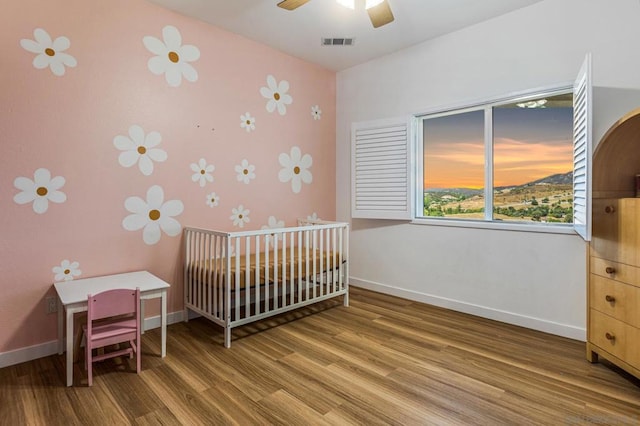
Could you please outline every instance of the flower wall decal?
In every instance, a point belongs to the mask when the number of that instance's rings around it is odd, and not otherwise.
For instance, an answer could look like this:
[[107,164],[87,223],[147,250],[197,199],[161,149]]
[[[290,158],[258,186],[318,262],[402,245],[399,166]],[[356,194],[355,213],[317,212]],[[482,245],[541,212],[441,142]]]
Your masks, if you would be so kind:
[[79,264],[77,261],[71,262],[65,258],[59,266],[54,266],[51,271],[55,274],[54,279],[55,282],[66,281],[70,281],[77,277],[81,275],[81,271],[79,268]]
[[249,214],[251,210],[245,209],[243,205],[240,205],[236,208],[232,208],[232,214],[229,218],[233,221],[233,225],[238,227],[243,228],[246,223],[250,222]]
[[311,107],[311,114],[314,120],[320,120],[321,118],[322,112],[318,105],[316,105]]
[[150,132],[145,136],[144,130],[138,125],[132,125],[129,129],[129,137],[119,135],[114,138],[113,142],[115,147],[121,151],[118,161],[124,167],[130,167],[137,163],[139,168],[143,175],[148,176],[152,174],[154,169],[154,162],[164,162],[167,158],[167,154],[163,149],[156,148],[161,142],[161,135],[157,132]]
[[209,193],[211,194],[206,195],[206,204],[210,207],[212,208],[219,205],[220,198],[215,192]]
[[252,117],[248,111],[246,114],[240,116],[240,127],[245,129],[247,133],[249,133],[254,130],[255,130],[255,117]]
[[302,183],[310,184],[312,181],[312,173],[308,170],[312,165],[312,157],[308,154],[302,155],[300,148],[296,146],[291,148],[290,155],[282,152],[279,156],[279,162],[282,168],[279,173],[279,180],[284,183],[291,181],[292,189],[294,193],[298,193],[301,191]]
[[53,41],[49,34],[43,29],[37,27],[34,31],[34,36],[35,40],[23,39],[19,42],[26,51],[37,54],[33,61],[33,66],[38,69],[43,69],[49,67],[52,73],[57,76],[63,76],[65,73],[65,67],[76,67],[77,63],[76,58],[65,52],[70,46],[70,41],[67,37],[63,36],[58,37]]
[[215,169],[215,165],[208,164],[204,158],[202,158],[196,163],[192,163],[190,167],[194,173],[192,176],[192,182],[198,182],[201,187],[205,186],[207,182],[213,182],[214,178],[211,174]]
[[182,77],[191,82],[197,81],[198,77],[198,73],[190,63],[200,58],[200,51],[196,46],[190,45],[183,45],[181,35],[178,29],[170,25],[164,27],[162,31],[163,41],[153,36],[144,36],[143,41],[146,48],[152,53],[156,55],[148,60],[148,68],[153,74],[158,75],[164,74],[167,82],[171,87],[177,87],[181,85]]
[[284,80],[277,82],[274,76],[270,75],[267,78],[267,87],[262,87],[260,90],[261,95],[268,100],[266,106],[267,111],[271,113],[277,108],[279,115],[286,115],[286,105],[290,105],[293,101],[293,98],[287,93],[289,89],[289,85],[288,81]]
[[255,179],[256,176],[254,172],[256,166],[249,164],[248,160],[243,159],[240,165],[235,165],[235,170],[237,174],[237,180],[246,184],[250,184],[250,180]]
[[54,203],[61,203],[65,202],[67,198],[65,193],[58,190],[63,187],[65,183],[64,177],[58,176],[51,178],[51,174],[49,170],[44,168],[38,168],[34,174],[34,180],[24,177],[17,177],[14,181],[14,186],[22,191],[14,196],[14,201],[18,204],[25,204],[33,202],[33,208],[34,212],[41,214],[46,212],[50,201]]
[[123,219],[122,226],[129,231],[135,231],[143,229],[143,241],[148,245],[155,245],[161,238],[162,232],[171,237],[179,235],[181,231],[181,224],[173,217],[180,215],[184,209],[183,203],[179,200],[170,200],[164,203],[164,190],[158,185],[154,185],[148,189],[146,196],[146,201],[139,197],[135,196],[128,197],[125,201],[125,209],[131,213]]

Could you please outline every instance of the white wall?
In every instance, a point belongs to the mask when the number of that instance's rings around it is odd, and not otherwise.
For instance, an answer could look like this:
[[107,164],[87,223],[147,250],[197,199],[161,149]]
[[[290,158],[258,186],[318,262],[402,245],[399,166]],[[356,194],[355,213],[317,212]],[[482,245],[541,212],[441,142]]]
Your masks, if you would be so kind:
[[389,221],[350,220],[350,127],[352,122],[418,113],[442,106],[458,104],[573,81],[587,52],[592,52],[594,92],[606,94],[594,107],[594,143],[619,116],[640,103],[628,97],[617,106],[615,99],[618,88],[640,88],[640,25],[640,3],[636,0],[546,0],[532,6],[338,73],[337,126],[337,219],[352,221],[351,250],[351,283],[372,289],[578,339],[585,340],[586,298],[586,244],[577,235],[569,235],[420,225]]

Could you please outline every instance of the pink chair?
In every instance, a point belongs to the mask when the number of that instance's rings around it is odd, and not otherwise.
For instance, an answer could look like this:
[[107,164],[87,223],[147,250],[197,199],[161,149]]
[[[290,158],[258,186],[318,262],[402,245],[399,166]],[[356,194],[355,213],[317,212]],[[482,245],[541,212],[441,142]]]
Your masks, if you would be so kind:
[[[86,347],[85,367],[88,372],[88,385],[92,387],[92,370],[93,362],[128,354],[131,359],[135,351],[137,364],[137,373],[139,374],[141,367],[140,338],[140,291],[138,287],[136,290],[124,289],[118,289],[106,291],[93,295],[88,295],[87,323],[83,328],[86,338],[85,349]],[[100,348],[129,341],[130,347],[94,356],[93,349]]]

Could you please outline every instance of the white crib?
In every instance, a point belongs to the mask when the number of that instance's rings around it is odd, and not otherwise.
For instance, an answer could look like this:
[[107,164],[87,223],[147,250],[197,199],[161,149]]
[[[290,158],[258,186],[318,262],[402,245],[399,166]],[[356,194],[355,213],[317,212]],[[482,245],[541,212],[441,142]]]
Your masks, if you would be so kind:
[[299,221],[299,227],[233,232],[225,232],[188,227],[184,229],[184,283],[185,321],[188,320],[189,309],[224,327],[224,346],[230,348],[232,328],[334,297],[343,296],[343,305],[348,307],[348,241],[349,231],[347,223],[320,221]]

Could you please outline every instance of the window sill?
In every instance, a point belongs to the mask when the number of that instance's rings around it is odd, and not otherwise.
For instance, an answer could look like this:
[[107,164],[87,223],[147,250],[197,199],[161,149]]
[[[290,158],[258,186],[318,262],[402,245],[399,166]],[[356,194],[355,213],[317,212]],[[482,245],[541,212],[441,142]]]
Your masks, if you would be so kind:
[[492,221],[452,219],[415,218],[409,223],[418,225],[441,226],[465,228],[488,229],[506,231],[531,232],[557,234],[578,235],[575,230],[572,224],[557,224],[553,225],[549,224],[519,223],[500,221]]

